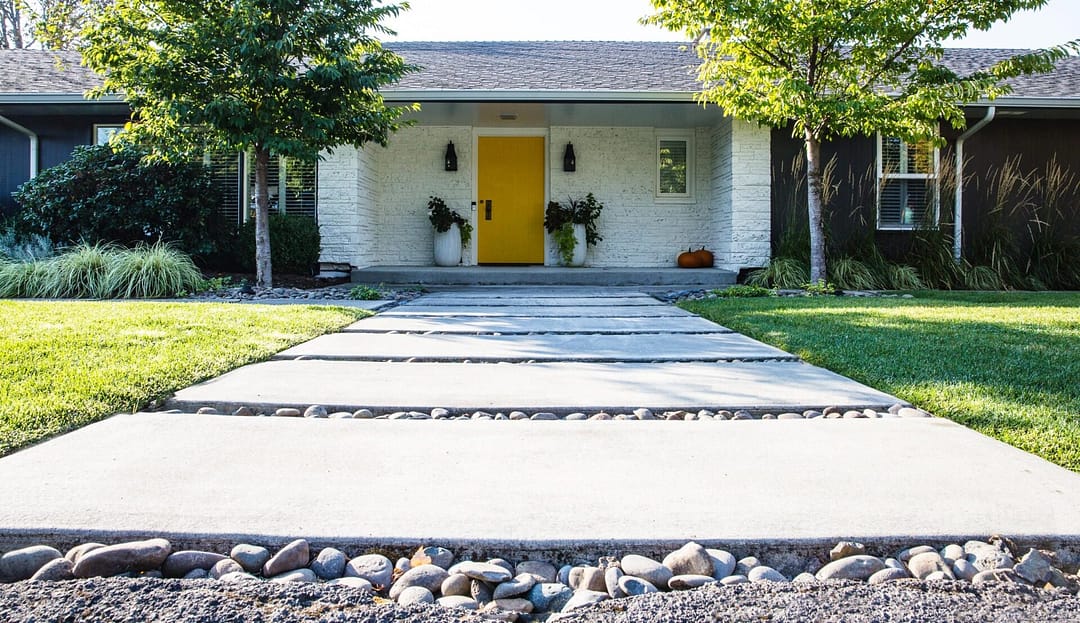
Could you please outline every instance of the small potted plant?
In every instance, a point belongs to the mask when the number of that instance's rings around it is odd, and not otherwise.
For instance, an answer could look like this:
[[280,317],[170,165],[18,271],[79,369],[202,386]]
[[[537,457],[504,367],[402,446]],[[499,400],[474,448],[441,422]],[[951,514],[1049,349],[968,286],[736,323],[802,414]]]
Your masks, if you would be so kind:
[[552,236],[558,250],[561,263],[566,266],[580,267],[584,265],[588,246],[593,246],[602,240],[596,228],[596,220],[604,206],[598,202],[593,194],[589,192],[584,199],[569,198],[566,205],[554,201],[550,202],[545,213],[545,228]]
[[434,257],[436,266],[455,266],[461,263],[462,256],[462,249],[470,243],[473,229],[471,223],[455,211],[450,210],[444,201],[440,197],[431,196],[428,203],[428,217],[435,230],[434,245]]

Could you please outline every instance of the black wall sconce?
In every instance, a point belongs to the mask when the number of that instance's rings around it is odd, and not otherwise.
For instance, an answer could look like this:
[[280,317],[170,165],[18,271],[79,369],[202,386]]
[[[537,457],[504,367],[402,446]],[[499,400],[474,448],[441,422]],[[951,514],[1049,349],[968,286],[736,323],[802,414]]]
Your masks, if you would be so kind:
[[563,168],[564,172],[576,172],[576,155],[572,143],[568,142],[565,151],[564,155]]
[[446,148],[445,157],[445,171],[458,171],[458,160],[455,148],[453,143],[451,140]]

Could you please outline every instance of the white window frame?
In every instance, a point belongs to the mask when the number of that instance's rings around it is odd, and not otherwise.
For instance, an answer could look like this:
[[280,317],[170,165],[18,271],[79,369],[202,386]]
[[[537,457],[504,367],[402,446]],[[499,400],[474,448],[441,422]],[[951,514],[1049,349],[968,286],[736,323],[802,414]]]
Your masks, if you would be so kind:
[[[108,144],[112,137],[122,132],[125,128],[125,124],[93,124],[92,129],[92,133],[93,145],[99,146]],[[101,135],[104,130],[105,134]]]
[[[940,148],[933,147],[933,173],[886,173],[884,169],[883,148],[884,135],[880,131],[877,135],[876,151],[877,171],[876,196],[876,226],[878,230],[891,231],[909,231],[917,229],[921,224],[915,222],[908,224],[887,222],[883,223],[881,219],[881,196],[883,183],[892,180],[919,180],[932,189],[932,196],[933,213],[931,226],[936,227],[940,224]],[[901,139],[900,162],[906,162],[906,155],[909,143]]]
[[[655,196],[658,202],[681,203],[692,203],[695,198],[696,163],[695,132],[686,130],[657,130],[655,138],[655,175],[654,186]],[[687,193],[661,193],[661,160],[660,156],[661,142],[681,141],[686,144],[687,164],[686,179]]]

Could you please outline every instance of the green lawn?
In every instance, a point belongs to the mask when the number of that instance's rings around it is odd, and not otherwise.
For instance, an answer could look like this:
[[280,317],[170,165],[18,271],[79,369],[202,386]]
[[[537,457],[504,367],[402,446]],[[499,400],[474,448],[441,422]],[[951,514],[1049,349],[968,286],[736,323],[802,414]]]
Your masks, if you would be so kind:
[[878,298],[863,299],[830,297],[800,298],[720,299],[682,303],[684,308],[763,341],[794,353],[807,361],[845,375],[1075,471],[1080,471],[1080,293],[932,293],[921,293],[914,299]]
[[368,313],[350,309],[327,307],[184,303],[0,301],[0,456],[24,446],[121,411],[130,412],[183,387],[269,356],[287,347],[347,325]]

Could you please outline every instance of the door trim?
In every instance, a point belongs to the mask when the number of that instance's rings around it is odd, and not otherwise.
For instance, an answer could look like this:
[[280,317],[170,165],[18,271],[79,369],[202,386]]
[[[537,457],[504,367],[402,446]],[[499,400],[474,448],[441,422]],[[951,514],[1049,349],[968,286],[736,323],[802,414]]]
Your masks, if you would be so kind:
[[[542,137],[544,141],[544,203],[545,209],[550,199],[551,165],[550,128],[498,128],[478,127],[474,126],[472,132],[472,149],[471,162],[472,178],[471,183],[472,201],[478,201],[479,185],[479,137]],[[478,267],[478,255],[479,245],[478,237],[476,242],[470,245],[470,264]],[[544,265],[547,266],[549,241],[547,232],[544,230]],[[478,222],[480,216],[478,211],[473,211],[472,216],[474,220]]]

